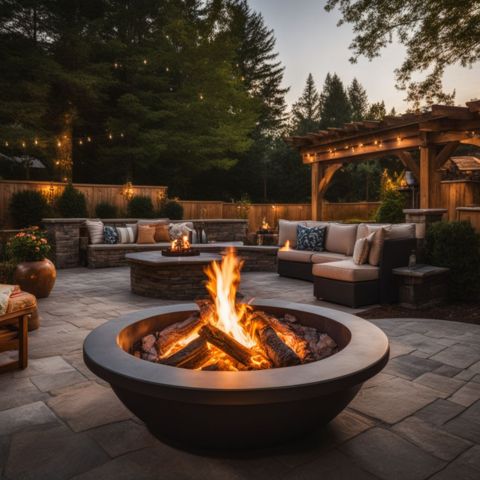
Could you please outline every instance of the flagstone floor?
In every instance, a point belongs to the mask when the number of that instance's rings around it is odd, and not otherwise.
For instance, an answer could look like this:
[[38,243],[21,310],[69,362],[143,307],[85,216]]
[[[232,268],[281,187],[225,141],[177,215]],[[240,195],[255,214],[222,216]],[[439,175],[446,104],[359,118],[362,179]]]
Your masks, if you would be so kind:
[[[82,342],[91,329],[124,313],[162,303],[157,300],[143,298],[130,293],[128,268],[96,270],[78,269],[60,271],[55,288],[50,297],[39,302],[42,321],[41,328],[30,334],[30,361],[28,369],[0,376],[0,480],[127,479],[249,479],[394,479],[479,479],[480,473],[480,326],[442,321],[415,319],[386,319],[373,321],[390,337],[392,353],[390,361],[385,370],[366,384],[352,404],[325,429],[308,438],[273,449],[220,454],[213,452],[185,452],[164,444],[152,437],[142,423],[123,407],[107,384],[96,378],[82,362]],[[313,297],[311,284],[282,278],[270,273],[244,273],[241,291],[246,297],[273,298],[319,304]]]

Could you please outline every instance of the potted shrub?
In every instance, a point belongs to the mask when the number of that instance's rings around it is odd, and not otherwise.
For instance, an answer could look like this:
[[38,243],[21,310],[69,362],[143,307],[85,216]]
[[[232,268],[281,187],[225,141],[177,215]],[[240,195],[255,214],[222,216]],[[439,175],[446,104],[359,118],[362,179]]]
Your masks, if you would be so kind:
[[38,230],[38,228],[35,228],[17,233],[8,243],[7,247],[8,253],[12,260],[17,264],[13,276],[14,283],[18,284],[22,290],[26,291],[34,295],[38,298],[43,298],[48,297],[54,285],[56,277],[56,270],[54,264],[46,257],[51,249],[44,233]]

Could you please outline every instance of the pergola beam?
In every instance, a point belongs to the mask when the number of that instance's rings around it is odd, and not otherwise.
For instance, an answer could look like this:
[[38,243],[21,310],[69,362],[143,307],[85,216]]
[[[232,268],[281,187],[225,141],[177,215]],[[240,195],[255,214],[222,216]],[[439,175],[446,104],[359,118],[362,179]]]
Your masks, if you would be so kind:
[[417,163],[410,152],[403,150],[401,150],[395,153],[399,158],[404,166],[411,171],[418,183],[420,180],[420,169]]

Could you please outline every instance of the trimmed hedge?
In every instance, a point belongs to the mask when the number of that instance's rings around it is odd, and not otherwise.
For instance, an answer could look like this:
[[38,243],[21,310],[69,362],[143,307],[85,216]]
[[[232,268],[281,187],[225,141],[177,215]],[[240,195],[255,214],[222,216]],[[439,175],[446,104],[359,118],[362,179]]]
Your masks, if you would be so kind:
[[384,193],[382,202],[377,211],[375,217],[375,221],[378,223],[402,223],[406,220],[403,211],[405,207],[405,200],[401,193],[395,190],[389,190]]
[[437,266],[450,268],[449,285],[449,295],[452,300],[471,300],[480,298],[480,235],[476,233],[469,222],[436,222],[428,228],[425,241],[425,256],[427,262]]
[[22,228],[35,226],[39,226],[42,219],[48,216],[50,208],[46,199],[39,191],[31,190],[26,190],[14,193],[11,198],[9,204],[9,212],[12,222],[14,228]]
[[96,205],[95,210],[95,215],[99,218],[108,219],[117,217],[118,211],[116,206],[108,202],[101,202]]
[[184,210],[182,205],[178,202],[174,200],[167,200],[160,210],[159,215],[160,217],[164,217],[168,218],[172,220],[179,220],[183,219]]
[[152,202],[151,197],[138,195],[133,197],[128,203],[127,210],[127,216],[131,218],[152,218],[155,216],[154,207]]
[[83,218],[88,216],[87,211],[85,195],[74,187],[70,182],[65,188],[61,195],[57,198],[56,206],[61,217],[66,218]]

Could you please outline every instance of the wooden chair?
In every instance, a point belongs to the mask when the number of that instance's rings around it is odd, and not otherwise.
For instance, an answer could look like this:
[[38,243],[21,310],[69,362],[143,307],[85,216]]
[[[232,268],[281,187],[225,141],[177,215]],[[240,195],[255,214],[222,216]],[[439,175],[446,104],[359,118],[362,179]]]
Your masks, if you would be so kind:
[[5,329],[0,335],[0,352],[18,350],[18,359],[5,364],[0,365],[0,373],[18,369],[23,369],[27,367],[28,363],[28,325],[29,319],[37,306],[32,306],[27,308],[9,313],[0,316],[0,328],[5,326],[14,325],[18,325],[18,330],[10,330]]

